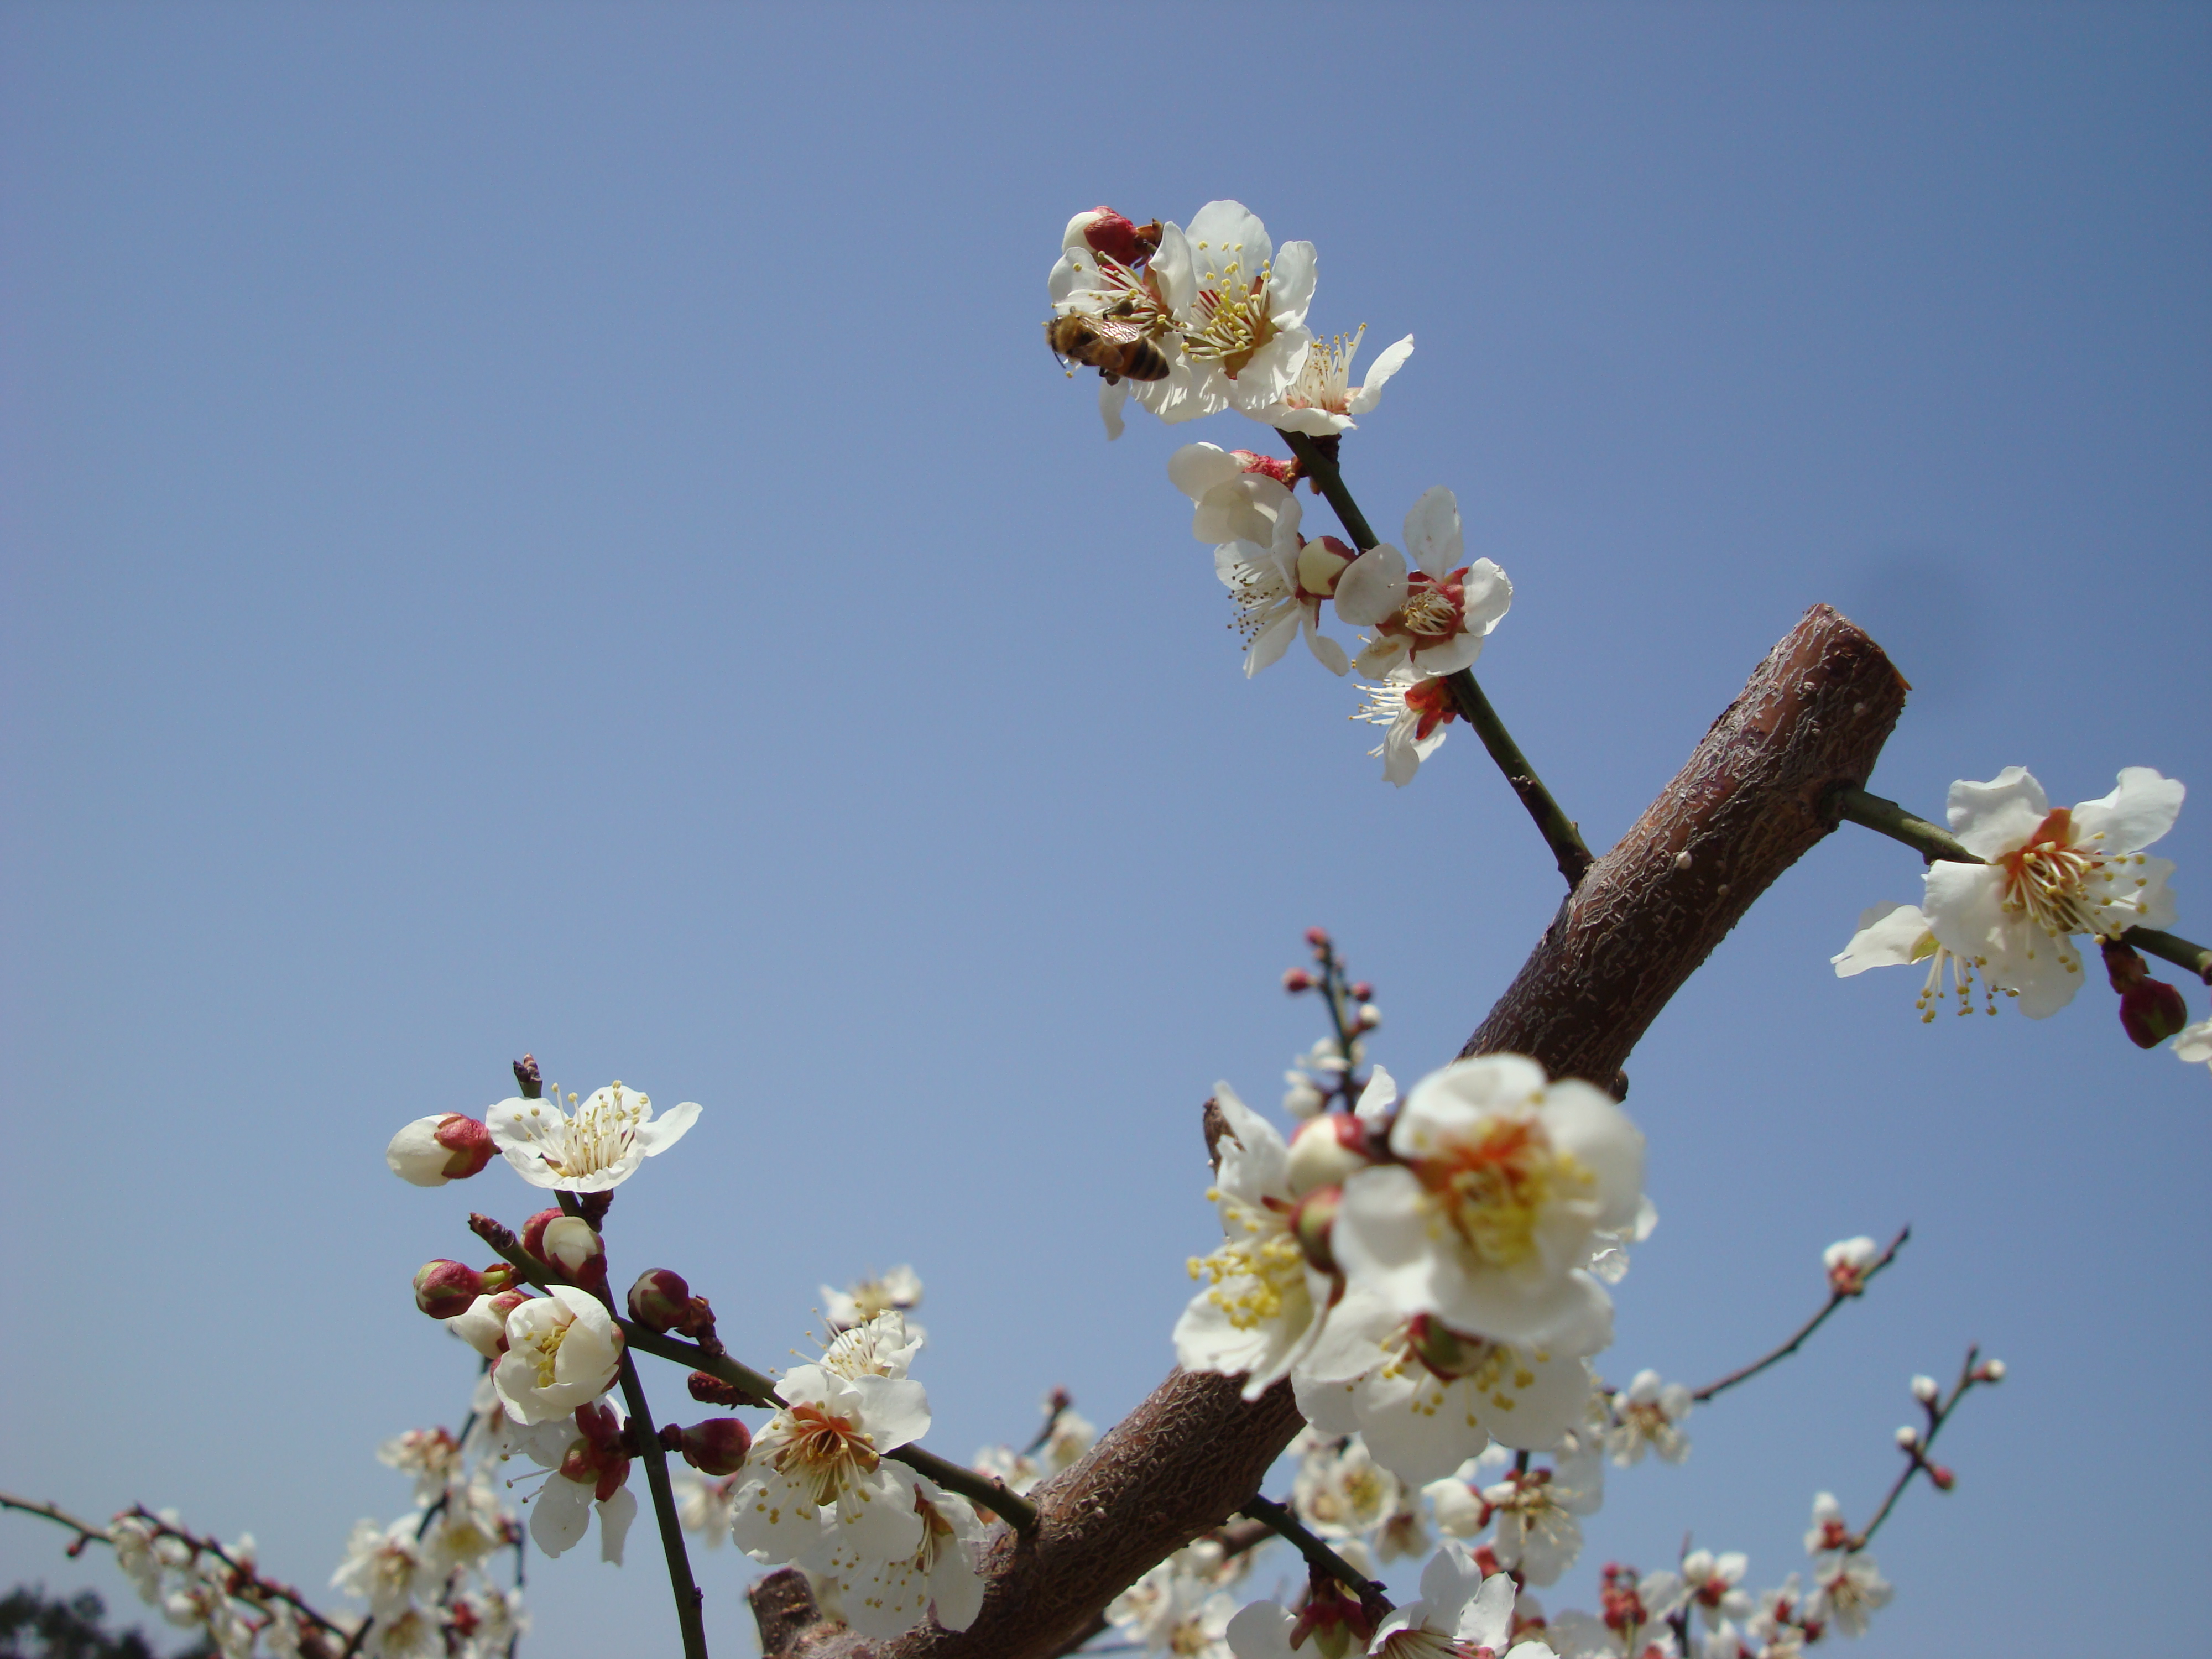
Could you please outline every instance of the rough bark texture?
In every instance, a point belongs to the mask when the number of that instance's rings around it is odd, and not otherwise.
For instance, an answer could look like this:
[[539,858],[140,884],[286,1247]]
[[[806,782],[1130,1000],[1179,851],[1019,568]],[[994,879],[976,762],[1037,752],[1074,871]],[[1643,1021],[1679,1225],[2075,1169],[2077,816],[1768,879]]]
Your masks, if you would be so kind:
[[1589,869],[1509,988],[1462,1049],[1462,1055],[1513,1051],[1538,1056],[1553,1071],[1614,1087],[1621,1063],[1666,1003],[1771,883],[1837,823],[1826,798],[1840,786],[1863,786],[1903,706],[1907,685],[1872,640],[1830,607],[1816,605],[1773,650],[1673,781],[1621,841]]
[[[1872,641],[1827,606],[1815,607],[1768,657],[1675,779],[1622,842],[1590,869],[1464,1053],[1515,1051],[1535,1055],[1553,1072],[1613,1083],[1626,1054],[1671,996],[1765,889],[1834,825],[1824,799],[1839,784],[1863,785],[1903,705],[1906,685]],[[1100,1442],[1085,1459],[1035,1492],[1041,1526],[1027,1540],[1001,1529],[986,1561],[987,1600],[969,1632],[947,1634],[932,1625],[878,1644],[823,1626],[797,1575],[774,1574],[750,1592],[766,1655],[781,1659],[1047,1659],[1093,1625],[1103,1605],[1152,1565],[1237,1510],[1301,1425],[1286,1384],[1246,1405],[1235,1380],[1176,1372]]]

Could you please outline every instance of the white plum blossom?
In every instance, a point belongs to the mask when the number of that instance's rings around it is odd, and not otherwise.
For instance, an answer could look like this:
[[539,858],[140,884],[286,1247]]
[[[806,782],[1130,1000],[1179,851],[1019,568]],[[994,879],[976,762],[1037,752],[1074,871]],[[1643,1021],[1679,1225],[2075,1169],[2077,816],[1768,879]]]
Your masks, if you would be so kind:
[[[860,1279],[842,1291],[825,1285],[818,1288],[823,1301],[823,1315],[834,1334],[855,1328],[887,1311],[895,1310],[903,1314],[919,1305],[925,1291],[922,1281],[912,1267],[902,1263],[879,1276]],[[921,1327],[909,1322],[905,1332],[918,1346],[925,1338]]]
[[493,1487],[481,1478],[452,1483],[444,1492],[445,1504],[420,1538],[424,1559],[439,1580],[443,1581],[454,1572],[478,1566],[496,1551],[513,1540],[507,1511],[502,1507]]
[[1376,1530],[1401,1507],[1403,1488],[1395,1475],[1377,1463],[1357,1436],[1343,1440],[1309,1431],[1302,1437],[1304,1450],[1294,1480],[1292,1506],[1301,1520],[1318,1535],[1334,1540],[1354,1539]]
[[2023,1014],[2044,1018],[2070,1001],[2083,980],[2075,933],[2114,940],[2133,926],[2162,927],[2174,920],[2174,899],[2166,885],[2173,864],[2142,852],[2172,827],[2185,793],[2183,785],[2145,767],[2123,768],[2114,790],[2104,797],[2054,811],[2033,775],[2014,765],[1987,782],[1954,781],[1947,807],[1950,827],[1965,848],[1985,861],[1978,866],[1940,860],[1926,872],[1924,911],[1934,935],[1947,949],[1972,960],[1996,987],[2017,993]]
[[1822,1252],[1822,1266],[1832,1294],[1854,1296],[1861,1291],[1870,1270],[1881,1254],[1881,1246],[1869,1236],[1859,1236],[1829,1244]]
[[1124,429],[1121,410],[1131,395],[1162,421],[1175,424],[1229,407],[1224,393],[1202,379],[1182,348],[1181,331],[1197,296],[1188,246],[1181,228],[1170,222],[1161,227],[1159,244],[1145,258],[1133,247],[1102,248],[1097,245],[1095,213],[1072,217],[1064,234],[1062,252],[1048,276],[1048,289],[1056,319],[1076,315],[1111,319],[1136,329],[1163,356],[1170,372],[1159,379],[1133,380],[1102,374],[1099,407],[1109,440],[1119,439]]
[[907,1376],[911,1361],[927,1340],[919,1327],[908,1325],[902,1312],[893,1307],[842,1330],[830,1342],[818,1363],[824,1370],[849,1379],[866,1375],[900,1379]]
[[1366,1061],[1366,1044],[1356,1035],[1350,1042],[1350,1060],[1333,1036],[1321,1038],[1284,1073],[1288,1088],[1282,1103],[1286,1115],[1303,1120],[1320,1113],[1347,1071],[1354,1071]]
[[2186,1063],[2212,1063],[2212,1018],[2185,1027],[2174,1038],[2172,1046],[2177,1058]]
[[1747,1568],[1747,1557],[1741,1552],[1715,1553],[1702,1549],[1692,1552],[1682,1559],[1681,1574],[1690,1602],[1701,1612],[1709,1628],[1725,1629],[1728,1621],[1748,1617],[1754,1607],[1748,1595],[1739,1585]]
[[1629,1467],[1639,1462],[1647,1450],[1656,1451],[1663,1462],[1680,1464],[1691,1449],[1689,1438],[1678,1426],[1693,1407],[1691,1393],[1684,1384],[1663,1382],[1658,1372],[1647,1369],[1638,1373],[1626,1390],[1615,1391],[1611,1399],[1611,1421],[1604,1435],[1607,1451],[1616,1466]]
[[1840,1504],[1832,1492],[1822,1492],[1816,1494],[1812,1509],[1813,1527],[1804,1534],[1804,1546],[1808,1554],[1818,1557],[1843,1551],[1847,1547],[1852,1534],[1844,1519]]
[[1301,509],[1293,499],[1285,504],[1274,523],[1269,544],[1238,540],[1216,548],[1216,573],[1237,607],[1237,630],[1246,638],[1245,672],[1249,678],[1279,659],[1293,639],[1303,636],[1314,657],[1334,674],[1346,674],[1350,663],[1341,645],[1318,632],[1321,607],[1333,593],[1338,576],[1353,562],[1351,550],[1332,536],[1308,543],[1299,533]]
[[1458,714],[1447,679],[1431,677],[1402,664],[1378,684],[1361,684],[1364,701],[1352,719],[1386,727],[1383,741],[1368,753],[1383,760],[1384,780],[1401,788],[1412,781],[1421,765],[1446,739],[1446,727]]
[[683,1103],[657,1119],[647,1097],[617,1082],[595,1091],[572,1116],[563,1113],[557,1098],[510,1098],[491,1108],[486,1121],[494,1141],[509,1163],[531,1185],[580,1194],[610,1189],[627,1180],[646,1158],[667,1150],[688,1131],[701,1112],[697,1103]]
[[[1864,1635],[1873,1612],[1888,1604],[1893,1595],[1893,1587],[1882,1577],[1872,1556],[1863,1550],[1824,1553],[1814,1565],[1814,1595],[1808,1599],[1808,1612],[1816,1611],[1848,1637]],[[1810,1605],[1817,1600],[1817,1610]]]
[[[1931,929],[1926,915],[1916,907],[1887,902],[1866,908],[1860,915],[1857,929],[1843,951],[1830,959],[1838,977],[1851,977],[1873,968],[1929,963],[1928,973],[1915,1005],[1924,1024],[1933,1021],[1948,993],[1955,994],[1958,1015],[1972,1013],[1975,963],[1943,945]],[[1996,986],[1984,981],[1985,1012],[1995,1015]]]
[[1294,1376],[1299,1407],[1317,1429],[1334,1433],[1358,1432],[1376,1461],[1408,1483],[1421,1486],[1446,1475],[1483,1450],[1492,1438],[1520,1449],[1551,1449],[1585,1419],[1592,1382],[1581,1358],[1547,1349],[1523,1348],[1451,1332],[1429,1315],[1403,1316],[1371,1292],[1353,1285],[1331,1313],[1327,1328]]
[[1243,1397],[1254,1401],[1291,1370],[1321,1333],[1329,1298],[1329,1280],[1311,1266],[1291,1227],[1294,1197],[1288,1181],[1288,1150],[1277,1129],[1243,1104],[1226,1083],[1218,1083],[1213,1097],[1228,1126],[1219,1142],[1220,1165],[1208,1198],[1217,1204],[1225,1237],[1221,1248],[1207,1257],[1190,1259],[1189,1274],[1206,1284],[1190,1302],[1174,1330],[1178,1362],[1188,1370],[1247,1376]]
[[1479,656],[1485,639],[1510,609],[1513,587],[1501,568],[1487,558],[1462,565],[1463,535],[1455,495],[1437,486],[1424,493],[1406,516],[1403,536],[1414,566],[1409,574],[1406,554],[1387,544],[1363,551],[1339,580],[1335,591],[1337,614],[1349,624],[1374,629],[1356,662],[1362,674],[1381,682],[1397,668],[1409,665],[1424,677],[1441,677],[1470,667]]
[[[1583,1540],[1579,1517],[1597,1512],[1603,1501],[1603,1466],[1595,1449],[1578,1449],[1558,1459],[1552,1468],[1509,1471],[1501,1481],[1481,1490],[1484,1520],[1495,1525],[1493,1547],[1499,1562],[1520,1573],[1528,1583],[1542,1586],[1554,1583],[1580,1553]],[[1437,1522],[1441,1529],[1453,1531],[1440,1505]]]
[[1333,1234],[1334,1253],[1351,1278],[1404,1316],[1431,1313],[1455,1331],[1577,1355],[1595,1352],[1610,1340],[1610,1298],[1583,1269],[1614,1230],[1632,1230],[1639,1217],[1644,1138],[1607,1094],[1579,1079],[1547,1082],[1542,1066],[1523,1056],[1491,1055],[1454,1062],[1414,1086],[1393,1121],[1389,1146],[1401,1163],[1367,1167],[1348,1177]]
[[1313,339],[1304,323],[1317,276],[1313,244],[1294,240],[1276,250],[1261,221],[1238,202],[1221,200],[1207,204],[1194,216],[1185,233],[1195,292],[1181,328],[1183,350],[1194,365],[1202,400],[1218,397],[1225,404],[1261,420],[1298,384]]
[[377,1448],[378,1461],[397,1470],[414,1475],[414,1498],[418,1504],[426,1504],[444,1492],[461,1468],[461,1448],[443,1427],[427,1430],[410,1430],[382,1443]]
[[764,1563],[788,1562],[826,1542],[823,1533],[833,1527],[842,1548],[872,1559],[887,1561],[911,1556],[921,1545],[921,1520],[915,1506],[911,1476],[883,1456],[926,1433],[931,1418],[925,1391],[919,1381],[870,1375],[846,1378],[817,1365],[799,1365],[785,1375],[775,1389],[784,1407],[755,1436],[747,1464],[748,1480],[738,1492],[732,1534],[738,1546]]
[[1265,459],[1243,451],[1230,452],[1211,443],[1195,443],[1181,447],[1169,459],[1170,479],[1194,503],[1191,533],[1200,542],[1217,546],[1240,540],[1268,546],[1273,541],[1275,526],[1284,510],[1297,506],[1293,494]]
[[494,1365],[492,1379],[502,1406],[515,1421],[526,1426],[561,1419],[604,1395],[615,1382],[623,1349],[623,1335],[598,1297],[570,1285],[555,1285],[543,1297],[526,1299],[507,1314],[505,1329],[507,1348]]
[[372,1616],[380,1623],[389,1621],[412,1603],[417,1594],[435,1589],[416,1538],[421,1516],[411,1513],[386,1526],[368,1518],[356,1522],[348,1539],[345,1556],[330,1581],[331,1587],[368,1601]]
[[1351,416],[1368,413],[1379,404],[1383,386],[1413,353],[1414,339],[1410,334],[1384,349],[1370,367],[1363,385],[1351,385],[1351,372],[1364,338],[1364,324],[1348,338],[1340,336],[1313,343],[1297,379],[1278,403],[1261,412],[1258,417],[1274,428],[1318,437],[1342,433],[1357,426]]
[[920,1541],[912,1553],[889,1560],[871,1556],[843,1532],[831,1536],[819,1560],[842,1581],[842,1615],[852,1628],[866,1637],[890,1638],[916,1626],[933,1613],[938,1625],[946,1631],[963,1631],[972,1624],[981,1605],[983,1586],[978,1568],[988,1529],[968,1501],[916,1476],[910,1480],[915,1512],[921,1524]]

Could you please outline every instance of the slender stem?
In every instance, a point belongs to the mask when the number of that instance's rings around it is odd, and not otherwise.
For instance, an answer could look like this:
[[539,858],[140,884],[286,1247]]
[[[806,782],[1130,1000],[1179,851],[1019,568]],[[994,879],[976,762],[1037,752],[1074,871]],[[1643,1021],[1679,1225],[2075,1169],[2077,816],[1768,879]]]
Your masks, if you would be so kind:
[[627,1347],[620,1363],[619,1382],[642,1458],[676,1602],[686,1659],[707,1659],[708,1650],[703,1627],[702,1597],[692,1575],[664,1449],[656,1435],[646,1395]]
[[[1469,669],[1445,677],[1459,713],[1467,720],[1534,821],[1571,890],[1595,861],[1576,826],[1551,795],[1487,699]],[[1328,500],[1358,549],[1364,551],[1380,544],[1345,483],[1336,459],[1306,434],[1279,430],[1299,462],[1301,470]]]
[[1311,1569],[1346,1586],[1361,1598],[1363,1604],[1376,1600],[1386,1613],[1390,1607],[1383,1584],[1365,1578],[1324,1541],[1308,1529],[1287,1507],[1255,1494],[1240,1506],[1242,1512],[1263,1524],[1296,1547]]
[[1863,1550],[1889,1515],[1915,1474],[1928,1469],[1926,1452],[1959,1402],[1978,1380],[1978,1346],[1971,1346],[1958,1378],[1947,1398],[1926,1407],[1929,1425],[1917,1446],[1907,1452],[1908,1462],[1867,1527],[1850,1539],[1848,1547],[1852,1551]]
[[[629,1319],[617,1316],[627,1346],[704,1372],[733,1386],[745,1404],[775,1411],[781,1407],[772,1380],[724,1353],[710,1352],[698,1345],[651,1331]],[[910,1444],[882,1454],[1006,1519],[1019,1533],[1030,1533],[1037,1527],[1036,1505],[996,1480]],[[471,1230],[515,1267],[526,1280],[544,1289],[552,1282],[544,1277],[544,1267],[522,1250],[509,1229],[487,1217],[474,1213],[470,1218]]]
[[2139,927],[2130,928],[2123,935],[2120,942],[2186,969],[2209,985],[2212,985],[2212,950],[2162,931]]
[[[1980,864],[1984,862],[1943,830],[1908,812],[1896,803],[1856,787],[1835,791],[1828,799],[1840,817],[1873,830],[1917,849],[1925,860]],[[2181,967],[2207,984],[2212,984],[2212,949],[2160,930],[2138,927],[2127,929],[2118,941]]]
[[1571,890],[1595,860],[1579,833],[1577,825],[1569,818],[1544,785],[1481,690],[1471,670],[1461,670],[1446,678],[1460,713],[1467,720],[1539,829]]
[[[649,1407],[626,1340],[617,1372],[639,1456],[642,1458],[678,1613],[685,1659],[708,1659],[702,1616],[702,1598],[692,1574],[668,1472],[665,1453],[656,1435]],[[580,1216],[583,1211],[575,1194],[557,1189],[556,1195],[564,1216]],[[610,1296],[598,1292],[611,1315],[616,1310]]]
[[1984,862],[1942,828],[1911,814],[1897,803],[1856,787],[1844,787],[1829,795],[1830,803],[1841,818],[1873,830],[1920,851],[1927,861],[1951,861],[1977,864]]
[[1832,1291],[1829,1300],[1784,1343],[1753,1362],[1692,1393],[1691,1398],[1700,1403],[1755,1376],[1796,1352],[1840,1305],[1862,1293],[1866,1284],[1889,1265],[1910,1236],[1909,1223],[1891,1242],[1881,1255],[1859,1276],[1857,1290],[1849,1291]]

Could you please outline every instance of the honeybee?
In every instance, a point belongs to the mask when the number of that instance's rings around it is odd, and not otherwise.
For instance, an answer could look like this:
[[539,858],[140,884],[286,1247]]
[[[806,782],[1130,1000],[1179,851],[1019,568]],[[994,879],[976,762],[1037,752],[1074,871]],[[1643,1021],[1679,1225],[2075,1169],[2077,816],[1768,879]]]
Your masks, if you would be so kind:
[[1149,338],[1143,326],[1123,317],[1077,313],[1049,319],[1044,325],[1048,348],[1063,361],[1097,368],[1109,384],[1124,378],[1145,381],[1164,380],[1172,371],[1169,360]]

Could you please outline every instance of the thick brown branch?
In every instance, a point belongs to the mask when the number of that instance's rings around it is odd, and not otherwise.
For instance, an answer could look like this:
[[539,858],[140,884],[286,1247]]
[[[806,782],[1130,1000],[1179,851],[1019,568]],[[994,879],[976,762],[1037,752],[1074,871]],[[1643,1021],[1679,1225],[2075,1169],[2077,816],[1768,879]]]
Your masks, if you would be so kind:
[[[1837,787],[1863,785],[1902,706],[1906,685],[1872,641],[1832,610],[1817,606],[1772,653],[1645,817],[1584,878],[1467,1051],[1529,1053],[1553,1072],[1612,1082],[1635,1041],[1755,897],[1834,825],[1824,803]],[[1110,1598],[1163,1558],[1243,1507],[1301,1422],[1285,1384],[1248,1404],[1232,1379],[1176,1372],[1103,1438],[1082,1462],[1035,1492],[1038,1525],[1032,1535],[998,1534],[987,1561],[985,1606],[969,1632],[950,1635],[931,1625],[887,1643],[867,1643],[840,1632],[763,1621],[764,1653],[854,1659],[1048,1659],[1090,1627]]]
[[1660,1011],[1754,901],[1786,869],[1835,826],[1830,799],[1841,787],[1863,786],[1903,706],[1907,685],[1872,640],[1829,606],[1815,606],[1766,659],[1664,792],[1578,884],[1510,987],[1462,1050],[1464,1055],[1508,1051],[1535,1055],[1552,1071],[1613,1086],[1623,1061]]

